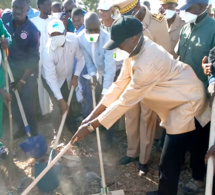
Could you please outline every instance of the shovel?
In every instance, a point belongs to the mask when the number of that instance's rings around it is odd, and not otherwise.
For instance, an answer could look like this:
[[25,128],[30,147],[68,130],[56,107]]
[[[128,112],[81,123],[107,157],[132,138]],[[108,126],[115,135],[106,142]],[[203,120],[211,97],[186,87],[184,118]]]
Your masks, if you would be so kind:
[[[30,130],[26,117],[22,104],[20,98],[18,91],[15,88],[15,91],[14,91],[17,101],[20,111],[25,128],[26,133],[28,137],[26,141],[20,144],[21,149],[28,155],[36,159],[41,157],[45,155],[47,151],[47,145],[45,139],[46,138],[42,135],[40,135],[32,137],[31,134]],[[11,82],[14,82],[14,78],[9,65],[8,61],[6,61],[8,70],[8,74]]]
[[[102,185],[101,192],[98,194],[93,194],[96,195],[124,195],[124,191],[122,190],[113,191],[109,191],[109,189],[106,184],[105,177],[103,161],[101,145],[100,135],[99,128],[96,128],[96,135],[97,139],[98,149],[100,164],[100,168],[102,179]],[[97,107],[96,106],[95,88],[93,85],[92,87],[92,94],[93,104],[93,108]],[[91,78],[91,83],[93,83],[92,79]]]
[[[72,144],[71,142],[67,144],[65,148],[52,160],[47,166],[36,178],[25,190],[21,195],[27,195],[31,190],[43,177],[58,161],[64,154],[67,150],[69,150],[73,143],[74,143],[78,140],[76,139]],[[56,178],[56,175],[55,176]]]
[[[56,189],[59,185],[60,181],[59,175],[60,176],[62,170],[62,166],[60,164],[56,164],[37,184],[37,186],[41,192],[49,193]],[[49,165],[55,156],[57,146],[63,129],[68,112],[67,110],[63,115],[59,128],[55,142],[53,148],[50,153],[48,164]],[[35,175],[36,177],[46,168],[47,164],[48,163],[35,163]],[[74,90],[74,86],[72,86],[69,95],[67,103],[69,107],[70,105]]]

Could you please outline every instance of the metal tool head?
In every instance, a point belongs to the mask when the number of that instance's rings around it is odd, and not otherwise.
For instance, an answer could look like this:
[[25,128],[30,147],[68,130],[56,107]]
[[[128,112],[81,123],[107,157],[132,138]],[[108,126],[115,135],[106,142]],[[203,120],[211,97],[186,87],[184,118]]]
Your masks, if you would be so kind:
[[26,138],[28,139],[24,142],[20,144],[21,149],[29,156],[34,158],[36,159],[40,158],[46,154],[47,152],[48,147],[44,136],[43,135],[39,135],[37,136]]
[[[63,167],[59,164],[57,164],[53,166],[45,175],[37,184],[38,189],[43,192],[45,193],[49,193],[53,191],[58,187],[60,183],[60,179],[62,168]],[[47,164],[48,163],[35,163],[35,177],[36,177],[46,168]]]
[[106,194],[102,193],[96,194],[92,194],[95,195],[125,195],[124,190],[114,190],[116,191],[111,191]]

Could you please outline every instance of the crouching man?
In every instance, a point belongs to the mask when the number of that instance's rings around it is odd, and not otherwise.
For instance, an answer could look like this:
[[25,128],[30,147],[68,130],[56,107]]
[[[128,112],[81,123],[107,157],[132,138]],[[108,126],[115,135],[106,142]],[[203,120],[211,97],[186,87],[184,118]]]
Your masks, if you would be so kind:
[[[85,62],[80,48],[78,43],[78,39],[75,34],[69,33],[65,34],[65,28],[62,21],[56,19],[51,21],[48,25],[48,31],[50,38],[48,43],[44,49],[42,55],[43,59],[42,70],[42,80],[44,86],[48,92],[51,99],[53,105],[52,118],[53,127],[56,132],[58,130],[61,118],[61,114],[65,113],[69,109],[67,101],[69,94],[69,90],[71,86],[77,87],[78,78],[84,66]],[[70,122],[72,117],[70,117],[71,111],[67,118],[70,118],[70,120],[66,119],[66,125],[70,131],[72,127]],[[73,74],[73,69],[74,57],[77,61],[76,66],[74,73]]]

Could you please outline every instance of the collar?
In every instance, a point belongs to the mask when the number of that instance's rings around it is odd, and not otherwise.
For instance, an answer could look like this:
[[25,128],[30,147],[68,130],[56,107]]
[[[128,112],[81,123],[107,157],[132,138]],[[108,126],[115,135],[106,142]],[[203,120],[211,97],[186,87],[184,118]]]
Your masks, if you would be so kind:
[[208,14],[208,12],[206,15],[200,22],[196,23],[192,23],[188,24],[191,26],[189,27],[200,28],[207,23],[207,19],[208,20],[211,18]]
[[168,31],[170,32],[176,30],[180,27],[180,24],[182,20],[178,14],[176,12],[176,16],[174,21],[170,27]]
[[[145,28],[147,28],[149,25],[151,21],[151,12],[146,8],[144,9],[146,10],[145,17],[143,19],[142,23]],[[145,7],[145,6],[144,5],[144,7]]]
[[130,58],[133,60],[135,60],[140,56],[141,56],[145,49],[147,40],[149,39],[149,38],[145,36],[142,38],[144,38],[141,48],[138,54],[137,54]]
[[74,33],[78,33],[84,29],[85,27],[83,23],[82,25],[79,29],[75,29],[74,32]]

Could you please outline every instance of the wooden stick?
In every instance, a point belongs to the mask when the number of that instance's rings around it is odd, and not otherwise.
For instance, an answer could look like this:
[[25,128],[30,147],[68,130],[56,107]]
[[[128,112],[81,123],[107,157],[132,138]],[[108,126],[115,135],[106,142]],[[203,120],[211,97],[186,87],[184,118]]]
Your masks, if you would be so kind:
[[[12,185],[12,180],[14,179],[15,175],[15,167],[13,159],[13,153],[14,149],[13,144],[14,143],[13,138],[13,120],[12,115],[11,102],[9,102],[8,105],[9,122],[10,127],[9,142],[10,147],[9,150],[9,173],[8,171],[11,185]],[[6,50],[3,50],[4,66],[5,73],[6,87],[7,93],[10,94],[9,86],[8,69],[8,63],[7,54]],[[4,38],[4,34],[2,37]]]
[[[97,143],[98,145],[99,158],[100,162],[100,168],[102,179],[102,186],[104,189],[108,186],[106,186],[105,175],[103,161],[102,153],[101,144],[100,135],[99,128],[96,128]],[[95,88],[93,85],[92,90],[92,94],[93,104],[93,108],[97,107],[96,106]],[[92,84],[92,80],[91,78],[91,82]],[[107,193],[105,192],[104,192],[105,194]]]
[[[11,151],[9,152],[13,153],[13,121],[12,117],[11,102],[9,102],[8,105],[9,118],[10,128],[10,149]],[[7,59],[6,50],[3,50],[4,61],[5,75],[6,85],[6,89],[8,94],[10,93],[9,89],[9,85],[8,70],[8,61]]]
[[[206,183],[205,195],[212,195],[213,182],[214,170],[214,166],[213,157],[210,157],[208,160],[207,166],[207,170]],[[212,107],[211,120],[210,132],[209,143],[209,148],[215,144],[215,100],[213,99]]]
[[[66,111],[63,115],[63,117],[62,117],[60,125],[58,130],[56,139],[51,153],[50,154],[49,161],[48,163],[49,165],[52,159],[52,155],[51,155],[54,149],[55,150],[56,150],[59,140],[61,136],[62,132],[66,119],[67,116],[69,111]],[[74,90],[74,86],[72,86],[70,90],[70,91],[67,103],[68,105],[69,108],[70,106],[71,101],[73,94]]]

